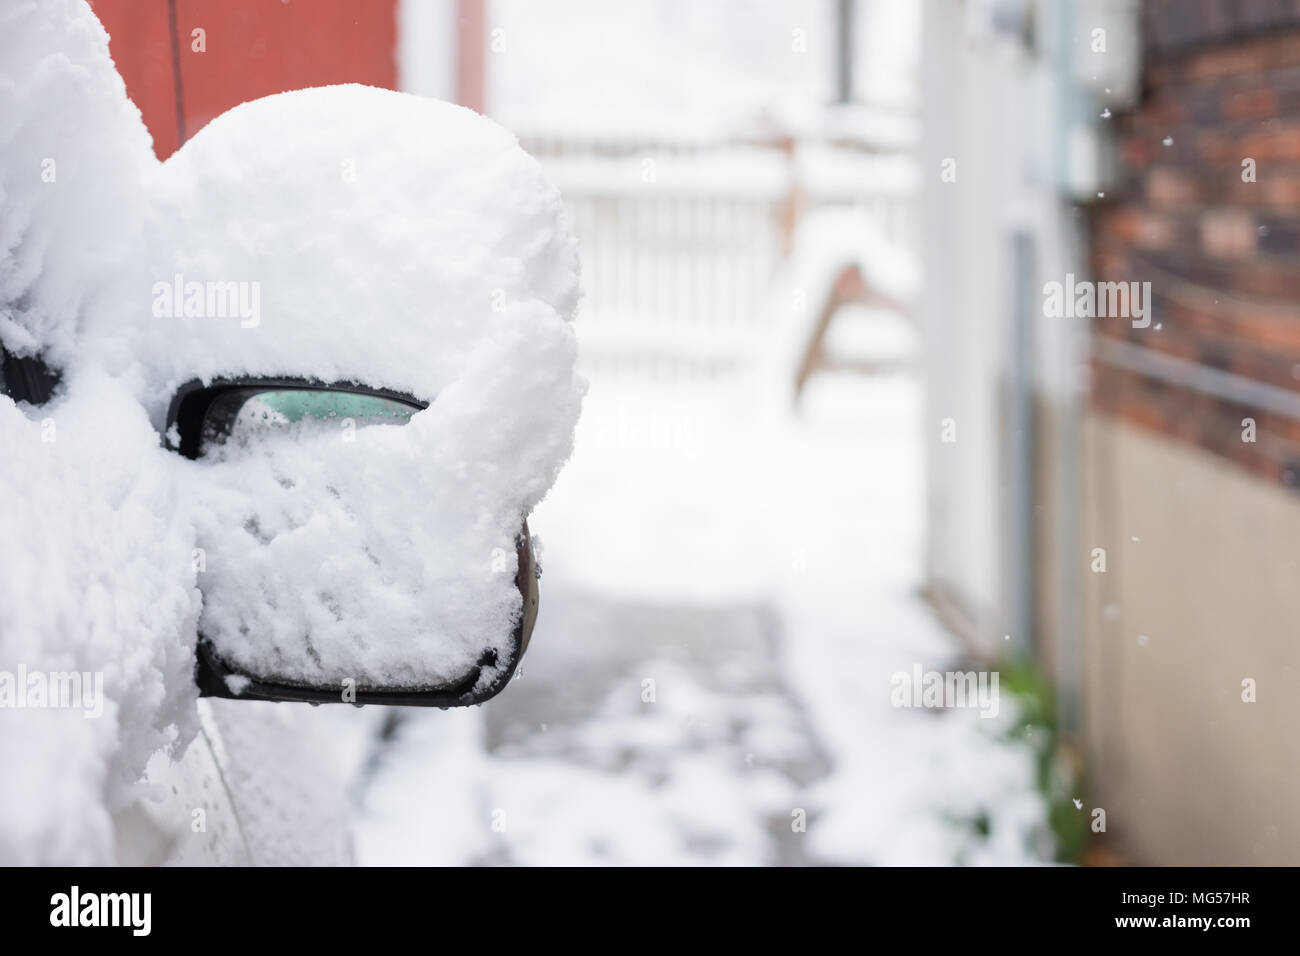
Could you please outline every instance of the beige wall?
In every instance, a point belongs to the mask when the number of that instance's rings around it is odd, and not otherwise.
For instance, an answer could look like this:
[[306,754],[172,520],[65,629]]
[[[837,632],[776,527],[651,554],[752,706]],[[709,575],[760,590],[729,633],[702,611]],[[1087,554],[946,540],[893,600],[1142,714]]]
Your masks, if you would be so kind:
[[[1155,864],[1300,864],[1300,600],[1300,495],[1260,480],[1206,452],[1095,414],[1084,422],[1083,557],[1094,547],[1106,548],[1108,571],[1094,575],[1085,559],[1083,601],[1085,727],[1092,805],[1106,808],[1110,845],[1132,862]],[[1258,703],[1242,703],[1242,679],[1256,680]]]

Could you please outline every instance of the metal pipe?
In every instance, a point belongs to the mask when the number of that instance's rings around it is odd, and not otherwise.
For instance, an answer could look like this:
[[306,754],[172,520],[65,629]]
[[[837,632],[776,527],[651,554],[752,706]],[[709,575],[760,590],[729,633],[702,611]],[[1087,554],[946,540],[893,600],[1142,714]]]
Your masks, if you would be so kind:
[[1232,373],[1111,338],[1098,336],[1094,338],[1092,353],[1094,358],[1104,364],[1134,372],[1144,376],[1265,412],[1300,420],[1300,394],[1280,387],[1260,382]]

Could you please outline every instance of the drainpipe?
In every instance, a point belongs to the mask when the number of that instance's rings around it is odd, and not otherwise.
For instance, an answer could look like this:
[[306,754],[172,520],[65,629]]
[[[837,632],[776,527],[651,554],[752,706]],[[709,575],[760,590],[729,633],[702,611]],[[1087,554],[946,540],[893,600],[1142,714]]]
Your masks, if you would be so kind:
[[1010,592],[1008,599],[1010,614],[1010,645],[1007,649],[1014,658],[1028,658],[1035,652],[1035,613],[1038,584],[1035,533],[1035,423],[1033,411],[1033,355],[1034,289],[1036,273],[1034,239],[1029,232],[1018,229],[1012,236],[1012,287],[1015,291],[1009,346],[1010,358],[1008,400],[1008,466]]
[[836,103],[841,104],[849,103],[854,99],[853,80],[854,29],[854,0],[837,0],[836,16],[837,42]]

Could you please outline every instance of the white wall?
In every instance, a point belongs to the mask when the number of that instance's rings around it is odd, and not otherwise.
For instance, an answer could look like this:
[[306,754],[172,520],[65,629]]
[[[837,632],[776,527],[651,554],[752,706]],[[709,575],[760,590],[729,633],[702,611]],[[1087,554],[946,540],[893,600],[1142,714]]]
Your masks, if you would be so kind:
[[[1085,329],[1043,318],[1041,284],[1072,270],[1081,273],[1076,210],[1061,196],[1066,120],[1077,107],[1059,39],[1078,27],[1046,15],[1049,4],[1039,5],[1034,37],[980,13],[999,6],[949,0],[926,0],[923,19],[922,96],[923,137],[922,170],[923,328],[925,335],[928,443],[928,572],[931,584],[971,612],[972,636],[986,649],[1027,650],[1034,642],[1034,623],[1020,592],[1049,588],[1059,594],[1074,587],[1068,578],[1071,553],[1041,553],[1044,526],[1052,551],[1074,548],[1071,467],[1078,455],[1068,426],[1049,433],[1020,426],[1015,413],[1017,375],[1023,376],[1022,411],[1051,407],[1054,428],[1075,414],[1082,381]],[[957,421],[957,442],[948,445],[939,440],[942,419]],[[1029,251],[1027,269],[1017,277],[1016,236],[1021,235]],[[956,182],[944,182],[940,173],[945,159],[956,161]],[[1019,544],[1025,530],[1038,530],[1039,550]],[[1015,358],[1018,348],[1026,355],[1019,372]],[[1045,454],[1056,466],[1039,468]]]
[[[997,385],[1005,314],[996,281],[1005,271],[996,224],[1006,178],[998,169],[1007,160],[991,127],[999,118],[988,113],[988,99],[997,94],[997,76],[971,57],[962,4],[956,0],[928,0],[923,21],[922,122],[922,236],[923,292],[921,315],[925,339],[928,442],[928,572],[932,583],[954,589],[961,602],[974,613],[982,637],[993,627],[998,602],[997,461]],[[956,421],[956,442],[941,442],[941,422],[950,418]],[[955,161],[956,182],[944,182],[941,174],[947,160]]]

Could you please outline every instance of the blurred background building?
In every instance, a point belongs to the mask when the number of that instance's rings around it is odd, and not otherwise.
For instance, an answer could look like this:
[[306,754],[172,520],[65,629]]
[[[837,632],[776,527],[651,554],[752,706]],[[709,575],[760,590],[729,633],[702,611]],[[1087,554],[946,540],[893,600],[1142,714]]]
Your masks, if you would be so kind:
[[[925,170],[957,157],[957,182],[924,188],[928,415],[958,419],[959,441],[931,445],[928,584],[953,627],[989,649],[1005,638],[1040,662],[1058,689],[1061,721],[1081,736],[1090,795],[1109,814],[1105,844],[1129,860],[1151,863],[1294,863],[1300,856],[1300,833],[1291,810],[1300,794],[1291,733],[1298,719],[1296,653],[1296,423],[1300,394],[1296,163],[1300,110],[1300,6],[1287,2],[932,3],[925,17]],[[1150,282],[1152,303],[1147,327],[1123,318],[1065,319],[1044,314],[1044,285],[1079,281]]]
[[[574,461],[544,508],[551,592],[538,640],[586,678],[566,715],[546,709],[570,676],[539,657],[538,693],[510,691],[486,718],[436,715],[407,734],[489,792],[514,792],[551,834],[499,846],[441,830],[413,842],[404,790],[425,771],[399,768],[371,785],[363,857],[461,860],[660,859],[790,862],[1003,862],[1054,856],[1102,863],[1294,863],[1300,860],[1300,777],[1291,740],[1300,712],[1295,644],[1300,416],[1300,4],[1290,0],[837,0],[531,4],[519,0],[95,1],[119,67],[164,159],[213,117],[244,100],[302,86],[355,81],[454,100],[492,115],[517,134],[562,189],[582,248],[585,296],[579,327],[582,365],[594,384]],[[1018,690],[1002,736],[914,723],[888,707],[890,672],[959,661],[998,661]],[[1149,321],[1047,314],[1044,287],[1073,282],[1150,282]],[[650,718],[639,689],[656,666],[695,690],[688,710]],[[806,848],[775,836],[805,804],[819,822]],[[664,825],[605,816],[593,794],[643,810]],[[748,840],[772,844],[754,857],[734,850]]]

